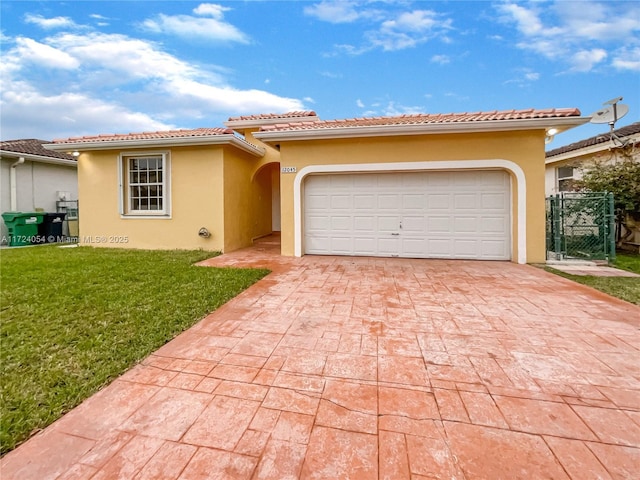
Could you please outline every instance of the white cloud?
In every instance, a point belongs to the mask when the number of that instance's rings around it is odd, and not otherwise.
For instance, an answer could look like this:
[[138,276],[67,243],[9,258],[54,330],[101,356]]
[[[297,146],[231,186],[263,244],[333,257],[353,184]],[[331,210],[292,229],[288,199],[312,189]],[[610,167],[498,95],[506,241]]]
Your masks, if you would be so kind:
[[167,93],[178,98],[183,102],[191,102],[204,108],[211,108],[216,110],[241,113],[256,112],[285,111],[302,110],[302,104],[299,100],[277,96],[266,91],[254,89],[246,90],[241,90],[225,85],[220,86],[210,85],[194,80],[176,77],[171,79],[166,86]]
[[220,20],[222,20],[224,16],[224,12],[232,10],[231,8],[222,6],[217,4],[201,4],[192,11],[197,15],[208,16]]
[[66,17],[61,17],[45,18],[40,15],[26,14],[24,18],[25,22],[35,24],[44,29],[69,28],[77,26],[70,18]]
[[383,22],[382,26],[382,30],[415,31],[421,31],[430,30],[437,25],[437,15],[435,12],[427,10],[417,10],[410,12],[402,12],[396,19]]
[[81,94],[68,92],[55,95],[47,95],[40,92],[27,83],[18,81],[3,87],[2,98],[3,112],[1,118],[1,128],[3,132],[3,138],[30,138],[34,136],[50,140],[88,134],[134,131],[163,130],[174,128],[173,125],[155,120],[144,113],[132,111],[124,107]]
[[394,116],[406,114],[417,114],[424,113],[424,107],[420,106],[409,106],[398,104],[394,101],[390,101],[383,110],[383,114],[386,116]]
[[[396,101],[390,100],[385,100],[386,103],[376,102],[371,104],[369,109],[362,112],[361,115],[364,117],[387,116],[392,116],[416,114],[424,113],[425,110],[423,106],[409,106],[397,103]],[[364,108],[367,106],[358,99],[357,104],[358,108]]]
[[16,39],[16,54],[23,60],[47,68],[72,69],[77,69],[81,63],[71,55],[63,51],[48,45],[41,43],[29,38],[20,37]]
[[447,44],[452,40],[446,36],[446,32],[452,29],[452,20],[432,10],[425,10],[419,9],[404,11],[398,9],[407,8],[403,2],[396,3],[390,2],[394,8],[383,10],[368,7],[373,2],[359,1],[324,0],[304,9],[305,14],[316,17],[320,20],[335,24],[362,21],[370,24],[371,28],[364,32],[364,45],[338,44],[334,46],[336,52],[352,55],[360,55],[377,48],[387,51],[394,51],[414,47],[436,37]]
[[142,27],[150,32],[175,35],[180,37],[200,39],[212,41],[225,42],[249,43],[249,37],[233,25],[224,20],[224,12],[232,9],[214,4],[201,4],[192,11],[197,16],[185,15],[171,15],[159,14],[142,22]]
[[617,51],[612,62],[613,67],[619,70],[623,70],[640,71],[640,47],[635,47],[633,48],[623,48]]
[[431,10],[416,10],[409,12],[403,12],[394,18],[384,21],[378,30],[369,32],[367,36],[373,45],[380,47],[386,51],[391,51],[414,47],[431,39],[439,36],[445,37],[444,33],[451,28],[452,23],[452,19],[441,19],[442,16]]
[[552,60],[564,63],[571,72],[588,72],[602,65],[608,58],[612,58],[611,65],[620,69],[634,69],[634,62],[621,62],[619,56],[613,53],[621,49],[636,48],[640,43],[640,4],[636,2],[603,2],[591,1],[575,2],[557,1],[552,3],[535,1],[514,3],[510,1],[497,6],[500,22],[514,25],[520,37],[516,44],[518,48],[531,51]]
[[[166,129],[174,126],[191,127],[180,123],[211,117],[262,112],[302,110],[305,104],[299,99],[284,97],[259,89],[241,89],[229,84],[225,77],[225,70],[219,67],[194,65],[168,53],[155,43],[118,34],[107,34],[93,31],[86,34],[62,33],[39,40],[21,37],[11,42],[13,46],[3,52],[2,73],[2,137],[41,136],[45,138],[100,133]],[[52,67],[61,71],[53,82],[48,72]]]
[[520,30],[523,34],[528,36],[535,35],[543,31],[542,23],[538,17],[538,12],[533,9],[529,9],[517,4],[507,3],[499,6],[499,10],[507,17],[511,17],[516,22],[518,30]]
[[109,18],[99,14],[90,14],[89,17],[95,20],[97,20],[96,25],[99,26],[109,26],[109,21],[108,23]]
[[197,69],[173,56],[161,50],[154,44],[144,40],[132,38],[119,34],[106,34],[95,32],[84,35],[66,33],[47,39],[50,44],[60,50],[67,52],[80,60],[85,67],[105,72],[114,72],[121,82],[125,83],[134,79],[145,78],[149,79],[156,78],[167,79],[177,76],[193,76],[197,74]]
[[314,104],[316,103],[314,99],[312,97],[306,96],[308,97],[304,97],[303,100],[308,103]]
[[441,64],[439,65],[449,64],[451,61],[450,57],[446,55],[435,55],[431,57],[431,62],[434,63]]
[[313,16],[323,21],[326,21],[332,23],[351,23],[362,17],[361,15],[356,9],[359,3],[348,1],[323,0],[322,2],[304,8],[304,12],[306,15]]
[[571,62],[572,66],[570,70],[580,72],[586,72],[591,71],[594,67],[596,65],[603,61],[607,56],[607,52],[602,49],[593,49],[591,50],[581,50],[572,55]]
[[531,85],[531,83],[538,81],[540,78],[540,73],[532,70],[528,68],[520,68],[515,70],[516,75],[515,77],[504,82],[504,84],[514,84],[521,87],[525,87]]

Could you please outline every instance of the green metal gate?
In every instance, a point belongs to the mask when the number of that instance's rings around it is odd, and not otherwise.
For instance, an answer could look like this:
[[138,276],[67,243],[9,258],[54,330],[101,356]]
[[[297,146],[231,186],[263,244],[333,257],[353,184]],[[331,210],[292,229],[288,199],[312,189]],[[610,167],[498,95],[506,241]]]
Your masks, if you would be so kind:
[[573,259],[604,260],[613,261],[615,257],[615,222],[613,193],[582,193],[566,192],[554,196],[548,197],[546,203],[546,232],[547,258],[556,260]]

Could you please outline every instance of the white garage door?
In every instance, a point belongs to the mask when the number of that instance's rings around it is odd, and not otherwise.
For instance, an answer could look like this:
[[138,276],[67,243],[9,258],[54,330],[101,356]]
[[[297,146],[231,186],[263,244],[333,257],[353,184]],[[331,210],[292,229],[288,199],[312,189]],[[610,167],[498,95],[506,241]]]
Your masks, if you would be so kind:
[[306,179],[304,190],[304,253],[317,254],[421,258],[445,258],[503,260],[510,260],[510,179],[505,171],[452,171],[448,172],[422,172],[313,175]]

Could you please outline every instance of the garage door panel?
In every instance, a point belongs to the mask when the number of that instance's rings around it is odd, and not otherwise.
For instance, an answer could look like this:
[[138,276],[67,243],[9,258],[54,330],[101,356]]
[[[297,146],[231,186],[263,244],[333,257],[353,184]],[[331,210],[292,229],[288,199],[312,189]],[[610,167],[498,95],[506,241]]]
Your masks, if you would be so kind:
[[358,233],[367,232],[374,233],[376,228],[376,216],[354,216],[353,220],[354,230]]
[[353,194],[354,210],[375,210],[377,206],[377,200],[375,196],[370,194]]
[[353,185],[353,181],[354,177],[351,175],[330,175],[330,188],[337,190],[345,190],[351,189]]
[[376,255],[377,241],[376,237],[372,236],[368,237],[360,236],[355,236],[353,242],[353,255],[359,255],[374,256]]
[[432,238],[427,240],[427,251],[431,253],[432,258],[451,258],[451,242],[447,239],[442,239]]
[[317,235],[305,235],[305,245],[308,253],[321,254],[327,254],[331,253],[330,249],[331,245],[330,242],[330,237],[327,235],[315,236]]
[[334,254],[342,254],[346,255],[353,251],[353,242],[351,237],[343,236],[339,236],[335,234],[331,236],[331,252]]
[[305,226],[307,231],[314,231],[325,232],[329,230],[331,226],[330,217],[326,215],[309,215],[306,220],[306,224]]
[[431,211],[432,210],[445,210],[451,208],[451,195],[447,193],[433,194],[427,193],[427,203],[426,208]]
[[427,231],[431,233],[449,233],[453,232],[453,219],[448,216],[427,216]]
[[504,217],[500,216],[501,217],[482,216],[480,224],[480,233],[490,233],[502,235],[506,237],[509,233],[507,228],[509,227],[508,222]]
[[400,187],[402,186],[402,174],[396,174],[392,175],[386,174],[375,174],[377,178],[377,186],[382,189],[393,189],[396,191],[402,191]]
[[401,253],[405,256],[413,257],[422,255],[426,248],[426,240],[422,237],[412,238],[402,237],[401,240]]
[[376,174],[362,174],[358,175],[352,175],[353,182],[352,183],[352,187],[357,189],[360,188],[364,188],[369,190],[376,187],[378,179]]
[[398,232],[401,220],[399,216],[387,216],[381,215],[377,217],[377,226],[378,231],[386,233]]
[[451,172],[450,174],[451,184],[454,186],[473,187],[477,186],[479,176],[478,172],[470,171],[465,172]]
[[402,206],[404,211],[417,210],[424,210],[425,202],[425,194],[403,194],[402,197]]
[[494,189],[497,184],[504,187],[508,187],[510,182],[509,177],[505,172],[498,170],[493,171],[487,171],[479,172],[478,179],[479,186],[486,187],[490,189]]
[[449,172],[430,172],[426,177],[426,188],[449,187],[450,185],[450,176]]
[[459,194],[454,194],[454,209],[466,209],[473,210],[478,208],[478,197],[476,193],[463,193]]
[[327,175],[315,175],[310,177],[305,184],[305,190],[306,194],[311,194],[319,192],[326,192],[328,187],[330,186],[331,176]]
[[511,247],[511,200],[509,176],[503,171],[432,172],[376,173],[309,176],[305,182],[304,215],[304,231],[305,253],[346,255],[399,256],[422,258],[448,258],[509,259]]
[[402,217],[402,231],[407,234],[425,233],[425,226],[424,216],[406,216],[406,215]]
[[336,231],[343,231],[350,232],[353,228],[352,224],[352,220],[350,216],[335,216],[331,218],[331,230]]
[[331,209],[336,210],[336,209],[345,210],[351,210],[351,196],[347,194],[341,195],[332,195],[330,199],[330,203]]
[[483,210],[494,209],[504,211],[508,204],[508,198],[506,194],[502,193],[484,193],[480,195],[480,200],[479,207]]
[[474,239],[453,239],[453,253],[455,257],[460,258],[474,258],[478,255],[477,248],[478,240]]
[[462,233],[476,234],[479,230],[479,222],[477,217],[473,216],[456,216],[453,223],[454,227],[453,232],[457,234]]
[[485,240],[480,240],[481,244],[481,250],[483,254],[482,258],[487,259],[501,259],[508,255],[509,250],[509,246],[507,242],[503,240],[499,240],[483,239]]
[[319,210],[327,210],[330,206],[330,196],[326,194],[322,195],[314,194],[308,194],[306,200],[306,204],[305,206],[308,211]]
[[386,238],[378,238],[377,247],[377,256],[398,256],[399,247],[399,239],[396,237],[390,237]]
[[400,193],[394,194],[383,193],[378,195],[378,205],[377,203],[378,210],[389,210],[398,211],[401,206],[401,197]]
[[400,174],[402,186],[410,188],[418,187],[418,189],[423,190],[426,185],[426,180],[427,176],[422,174],[424,172],[409,172]]

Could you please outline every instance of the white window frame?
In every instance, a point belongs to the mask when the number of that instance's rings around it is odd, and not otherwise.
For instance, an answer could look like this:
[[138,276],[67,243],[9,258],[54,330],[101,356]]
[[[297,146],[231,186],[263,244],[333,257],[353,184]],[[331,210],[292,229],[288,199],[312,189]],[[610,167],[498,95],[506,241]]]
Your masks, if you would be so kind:
[[[118,156],[117,165],[119,188],[119,212],[122,218],[171,218],[171,164],[169,151],[137,151],[135,152],[121,152]],[[130,180],[129,160],[133,158],[143,158],[145,157],[160,157],[162,162],[162,182],[158,182],[162,187],[162,202],[163,208],[160,210],[134,210],[131,205],[132,201],[130,191],[129,178]]]
[[[556,168],[557,186],[557,192],[572,191],[570,190],[563,190],[561,187],[563,181],[568,180],[575,180],[575,175],[576,167],[571,165],[564,165]],[[567,168],[571,168],[571,176],[563,175],[562,177],[560,174],[561,170]]]

